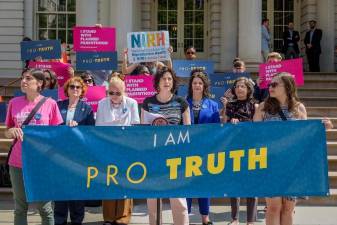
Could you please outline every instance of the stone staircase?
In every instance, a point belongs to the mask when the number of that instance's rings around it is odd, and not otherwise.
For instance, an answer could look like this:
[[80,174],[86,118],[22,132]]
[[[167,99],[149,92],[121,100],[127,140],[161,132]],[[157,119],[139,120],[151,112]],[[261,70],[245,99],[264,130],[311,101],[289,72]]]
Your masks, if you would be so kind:
[[[301,101],[303,101],[307,110],[309,119],[320,119],[324,117],[329,117],[332,121],[335,128],[337,128],[337,73],[305,73],[305,85],[299,89],[299,94]],[[337,129],[331,129],[333,130],[327,131],[328,164],[329,169],[330,197],[317,197],[298,203],[304,205],[332,205],[337,206]],[[0,162],[3,163],[6,159],[11,140],[5,138],[4,135],[5,126],[0,124]],[[12,87],[7,89],[5,93],[0,91],[0,95],[6,94],[3,99],[9,99],[18,88],[19,83],[15,83]],[[7,199],[11,194],[11,188],[0,188],[0,201],[5,198]],[[215,200],[212,202],[219,202],[223,203],[222,199]],[[0,87],[4,82],[0,80]]]

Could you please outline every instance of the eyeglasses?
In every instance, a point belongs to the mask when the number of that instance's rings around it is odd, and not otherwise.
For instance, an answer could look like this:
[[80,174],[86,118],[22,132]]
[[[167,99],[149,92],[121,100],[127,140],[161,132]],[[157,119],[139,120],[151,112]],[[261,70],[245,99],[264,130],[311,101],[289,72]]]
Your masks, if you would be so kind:
[[84,79],[83,81],[88,84],[89,83],[93,83],[93,79]]
[[242,88],[240,89],[245,89],[248,87],[245,85],[235,85],[234,87],[235,89]]
[[275,82],[270,83],[268,86],[274,88],[275,88],[282,85],[279,84],[281,83]]
[[49,77],[45,77],[46,82],[47,81],[50,81],[52,79]]
[[79,89],[83,88],[81,86],[73,85],[69,85],[69,88],[72,90]]
[[22,80],[30,81],[36,79],[34,77],[30,76],[22,76],[21,79]]
[[186,54],[190,55],[194,55],[195,53],[196,52],[187,51]]
[[116,96],[120,96],[123,94],[121,92],[117,92],[109,91],[108,94],[112,96],[114,95]]

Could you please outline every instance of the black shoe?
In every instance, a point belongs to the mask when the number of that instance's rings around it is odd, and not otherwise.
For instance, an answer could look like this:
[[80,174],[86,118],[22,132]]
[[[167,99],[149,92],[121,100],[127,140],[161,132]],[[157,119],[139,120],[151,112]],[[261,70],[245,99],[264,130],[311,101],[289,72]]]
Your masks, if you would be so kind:
[[206,222],[208,223],[202,223],[202,225],[213,225],[213,222],[211,221]]
[[71,225],[82,225],[82,223],[73,223],[72,221]]

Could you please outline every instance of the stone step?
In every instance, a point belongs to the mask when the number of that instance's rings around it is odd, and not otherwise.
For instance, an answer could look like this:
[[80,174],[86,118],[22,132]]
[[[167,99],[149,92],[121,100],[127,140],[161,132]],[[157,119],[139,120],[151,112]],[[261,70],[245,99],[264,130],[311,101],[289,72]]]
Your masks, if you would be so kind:
[[307,114],[308,112],[308,117],[337,117],[337,107],[335,106],[322,107],[312,106],[306,106]]
[[329,155],[328,158],[328,170],[332,172],[337,172],[337,155]]
[[298,90],[298,94],[301,100],[304,97],[336,97],[337,95],[337,88],[309,88],[303,87],[305,88],[299,88]]
[[337,171],[330,171],[328,172],[329,176],[329,182],[330,188],[337,189]]
[[333,155],[331,156],[336,156],[337,154],[337,141],[333,141],[335,142],[327,142],[327,148],[329,157],[330,156]]
[[322,107],[337,106],[337,96],[333,96],[335,97],[302,97],[300,98],[301,102],[303,102],[305,106],[309,107]]
[[326,137],[328,141],[337,141],[337,129],[330,129],[332,130],[328,130],[326,133]]

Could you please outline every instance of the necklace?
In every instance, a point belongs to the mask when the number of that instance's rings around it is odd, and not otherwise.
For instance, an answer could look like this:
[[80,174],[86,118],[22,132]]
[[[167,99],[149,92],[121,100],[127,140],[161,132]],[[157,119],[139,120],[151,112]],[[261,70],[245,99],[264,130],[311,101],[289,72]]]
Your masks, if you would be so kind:
[[200,110],[201,108],[201,100],[197,101],[193,100],[192,103],[192,109],[195,110]]

